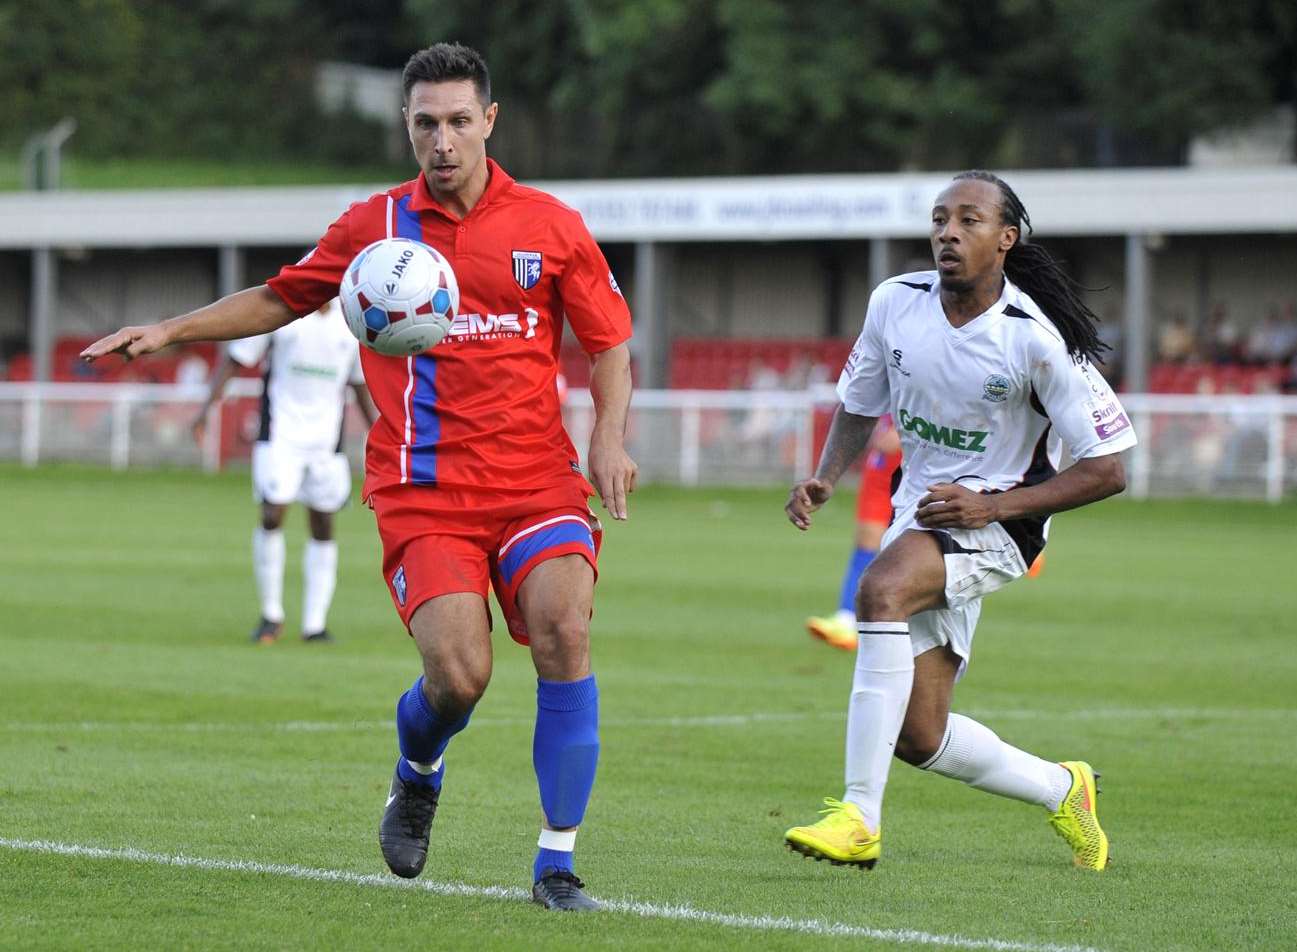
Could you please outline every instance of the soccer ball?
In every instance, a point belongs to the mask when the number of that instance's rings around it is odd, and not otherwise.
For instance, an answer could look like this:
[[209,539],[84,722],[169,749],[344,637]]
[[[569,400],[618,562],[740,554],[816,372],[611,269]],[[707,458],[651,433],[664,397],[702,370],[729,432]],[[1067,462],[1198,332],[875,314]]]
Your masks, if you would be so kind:
[[459,306],[459,291],[455,275],[445,257],[428,245],[408,238],[387,238],[372,243],[358,254],[348,267],[340,284],[339,295],[344,316],[351,333],[365,346],[380,354],[391,356],[406,356],[420,353],[440,343],[448,332]]

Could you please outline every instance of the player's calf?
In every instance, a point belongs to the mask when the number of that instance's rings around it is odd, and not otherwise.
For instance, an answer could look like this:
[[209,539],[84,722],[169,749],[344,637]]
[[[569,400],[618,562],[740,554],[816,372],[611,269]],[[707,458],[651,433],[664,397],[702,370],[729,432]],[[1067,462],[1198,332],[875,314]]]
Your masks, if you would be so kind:
[[598,688],[593,674],[575,682],[556,682],[538,678],[537,715],[533,747],[533,761],[547,828],[542,830],[533,867],[533,899],[550,909],[591,909],[574,872],[573,857],[577,830],[584,817],[596,775],[600,745],[598,731]]

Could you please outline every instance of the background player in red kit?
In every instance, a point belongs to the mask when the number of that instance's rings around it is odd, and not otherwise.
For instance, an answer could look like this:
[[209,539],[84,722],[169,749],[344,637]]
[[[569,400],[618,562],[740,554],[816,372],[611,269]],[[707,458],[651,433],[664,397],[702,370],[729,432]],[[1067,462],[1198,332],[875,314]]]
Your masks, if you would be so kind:
[[843,574],[838,609],[832,616],[811,616],[806,619],[806,629],[811,636],[841,650],[854,651],[857,645],[857,620],[854,605],[860,578],[879,550],[882,538],[891,521],[892,509],[893,476],[901,461],[900,441],[889,415],[884,415],[876,425],[865,453],[857,502],[854,547]]
[[477,52],[457,44],[437,44],[410,57],[403,75],[406,125],[421,173],[414,180],[354,205],[332,224],[314,251],[267,282],[158,325],[124,328],[85,349],[87,361],[118,351],[129,359],[181,341],[230,339],[273,331],[335,297],[344,268],[363,247],[387,235],[414,238],[432,245],[452,262],[461,292],[461,309],[445,341],[421,355],[396,359],[361,350],[365,379],[381,415],[368,437],[364,495],[376,514],[384,551],[383,571],[394,602],[420,652],[424,673],[397,702],[398,761],[379,833],[384,858],[394,873],[411,878],[422,871],[445,769],[443,753],[451,737],[463,729],[490,679],[492,660],[487,594],[493,584],[514,640],[529,645],[539,680],[533,756],[544,819],[533,875],[533,899],[550,909],[594,908],[572,866],[574,843],[592,788],[599,749],[597,692],[587,646],[600,527],[586,504],[592,492],[561,422],[555,374],[564,316],[591,359],[596,419],[588,455],[589,474],[610,515],[623,520],[638,469],[623,447],[631,388],[629,359],[630,315],[606,261],[577,214],[547,194],[519,185],[484,154],[499,108],[491,101],[488,69]]

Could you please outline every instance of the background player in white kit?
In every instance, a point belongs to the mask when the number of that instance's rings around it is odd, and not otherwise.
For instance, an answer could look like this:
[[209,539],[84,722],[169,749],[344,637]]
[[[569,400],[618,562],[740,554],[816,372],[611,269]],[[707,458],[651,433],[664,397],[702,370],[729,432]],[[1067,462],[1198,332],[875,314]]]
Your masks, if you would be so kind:
[[[1097,820],[1095,773],[1084,761],[1053,763],[1006,744],[988,727],[948,710],[955,683],[967,665],[982,597],[1023,575],[1045,544],[1049,515],[1121,492],[1126,477],[1118,454],[1136,443],[1128,416],[1091,361],[1104,349],[1078,288],[1044,250],[1021,239],[1031,220],[1010,187],[989,172],[967,172],[955,177],[933,205],[930,239],[937,270],[907,274],[882,283],[871,297],[864,327],[837,385],[840,400],[816,474],[793,486],[785,513],[802,530],[867,443],[877,417],[890,411],[902,440],[902,477],[893,498],[895,516],[879,554],[862,576],[857,598],[858,650],[848,714],[844,801],[827,798],[823,820],[787,831],[788,847],[813,858],[872,868],[881,853],[881,805],[892,756],[983,790],[1045,807],[1054,828],[1070,843],[1077,866],[1098,870],[1108,863],[1108,841]],[[1058,474],[1061,443],[1078,462]]]
[[194,424],[195,437],[202,442],[208,411],[238,367],[254,367],[265,361],[260,430],[252,455],[253,493],[261,508],[260,524],[253,532],[253,565],[261,607],[260,620],[251,637],[255,643],[271,643],[278,638],[285,620],[282,600],[285,548],[282,526],[288,504],[299,500],[308,508],[309,534],[303,557],[303,587],[302,638],[309,643],[331,640],[325,622],[336,584],[337,548],[334,538],[334,514],[348,502],[351,488],[350,464],[342,450],[346,386],[351,385],[367,423],[374,424],[376,416],[361,374],[357,342],[348,330],[335,299],[315,313],[271,333],[229,342],[225,359],[212,378],[209,395]]

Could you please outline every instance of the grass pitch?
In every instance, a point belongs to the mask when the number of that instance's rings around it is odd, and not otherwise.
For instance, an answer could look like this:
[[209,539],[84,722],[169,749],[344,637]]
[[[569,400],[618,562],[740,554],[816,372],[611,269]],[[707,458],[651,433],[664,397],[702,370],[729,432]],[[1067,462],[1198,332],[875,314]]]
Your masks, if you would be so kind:
[[[887,799],[883,860],[872,874],[813,863],[782,850],[781,831],[813,817],[823,795],[841,795],[842,741],[852,659],[804,636],[802,617],[832,608],[849,539],[852,501],[838,499],[807,536],[783,523],[782,492],[648,489],[633,496],[631,522],[608,527],[594,623],[594,660],[602,692],[603,750],[596,792],[578,843],[578,868],[596,897],[621,901],[614,911],[584,917],[549,915],[523,901],[539,817],[529,752],[535,678],[526,654],[498,631],[495,678],[468,731],[453,742],[424,888],[389,888],[375,834],[395,754],[392,708],[419,668],[378,576],[379,548],[370,513],[355,505],[340,516],[341,578],[330,622],[339,645],[251,647],[246,638],[256,616],[248,554],[254,512],[245,475],[4,468],[0,535],[0,946],[7,948],[393,948],[416,942],[446,949],[955,947],[1037,950],[1080,947],[1109,950],[1283,948],[1297,941],[1293,909],[1297,703],[1292,539],[1297,507],[1208,502],[1108,503],[1057,518],[1045,573],[989,598],[957,707],[1042,757],[1088,759],[1104,772],[1101,816],[1113,839],[1114,867],[1100,875],[1077,872],[1040,811],[896,764]],[[296,623],[303,517],[289,516],[288,630]]]

